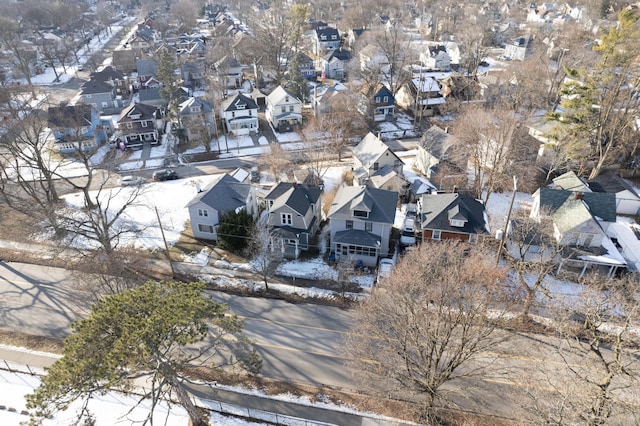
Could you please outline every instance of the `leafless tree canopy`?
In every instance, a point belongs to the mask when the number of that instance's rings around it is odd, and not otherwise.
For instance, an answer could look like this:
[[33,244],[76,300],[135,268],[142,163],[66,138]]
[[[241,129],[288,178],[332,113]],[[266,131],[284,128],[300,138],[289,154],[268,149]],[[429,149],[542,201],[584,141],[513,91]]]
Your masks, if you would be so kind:
[[434,406],[438,400],[446,400],[446,395],[442,387],[447,382],[465,377],[482,375],[483,369],[468,363],[504,339],[504,335],[496,330],[496,322],[488,317],[490,309],[494,319],[500,316],[506,300],[503,283],[504,271],[495,267],[495,257],[480,247],[452,242],[424,244],[420,249],[405,256],[394,269],[391,277],[378,283],[370,298],[357,308],[357,318],[345,341],[345,353],[349,360],[347,364],[364,384],[376,383],[376,387],[387,392],[409,392],[420,397],[422,406],[421,415],[427,417],[433,415]]

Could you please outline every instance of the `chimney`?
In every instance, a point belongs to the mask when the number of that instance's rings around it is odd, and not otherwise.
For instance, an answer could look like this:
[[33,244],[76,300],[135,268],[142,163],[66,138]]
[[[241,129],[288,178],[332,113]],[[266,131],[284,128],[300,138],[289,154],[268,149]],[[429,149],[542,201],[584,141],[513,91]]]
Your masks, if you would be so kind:
[[584,200],[584,193],[582,192],[575,192],[574,195],[574,200]]

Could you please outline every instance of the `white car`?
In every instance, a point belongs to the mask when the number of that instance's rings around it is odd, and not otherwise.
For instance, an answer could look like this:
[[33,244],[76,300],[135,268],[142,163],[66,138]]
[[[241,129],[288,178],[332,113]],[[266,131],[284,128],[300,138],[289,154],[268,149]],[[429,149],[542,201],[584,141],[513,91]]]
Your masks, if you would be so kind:
[[137,176],[123,176],[120,180],[120,185],[123,186],[135,186],[143,184],[145,182],[144,178]]
[[411,246],[416,243],[415,230],[415,221],[413,218],[407,217],[404,222],[404,224],[400,239],[401,246]]
[[394,264],[392,259],[384,258],[379,261],[376,281],[379,282],[381,279],[390,277],[391,275],[392,269]]

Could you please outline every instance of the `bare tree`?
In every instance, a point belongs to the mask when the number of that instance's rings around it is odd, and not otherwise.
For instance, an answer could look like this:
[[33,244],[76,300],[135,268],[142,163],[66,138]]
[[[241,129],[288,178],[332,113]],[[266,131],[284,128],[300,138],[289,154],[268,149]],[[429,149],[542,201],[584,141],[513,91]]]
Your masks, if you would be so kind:
[[507,248],[504,253],[509,264],[516,272],[519,288],[524,292],[525,296],[522,308],[522,314],[523,320],[528,319],[531,308],[537,296],[543,293],[547,293],[547,284],[549,276],[557,267],[557,262],[563,247],[558,243],[553,234],[553,225],[552,221],[544,219],[540,222],[530,217],[524,212],[520,212],[506,227],[509,233]]
[[487,371],[472,361],[505,339],[505,335],[497,330],[495,319],[500,318],[506,297],[501,281],[505,271],[495,267],[494,257],[481,247],[452,242],[425,244],[418,250],[407,254],[395,267],[390,278],[379,283],[368,300],[356,309],[356,321],[346,337],[344,349],[348,365],[357,377],[367,384],[375,383],[378,390],[385,392],[410,392],[421,399],[421,413],[423,418],[432,418],[437,402],[447,399],[443,384],[471,376],[480,376]]
[[545,404],[539,401],[539,406],[545,408],[536,412],[549,424],[582,424],[591,425],[614,424],[633,424],[638,422],[636,402],[639,394],[637,352],[638,338],[636,329],[640,315],[638,300],[638,282],[630,276],[623,279],[607,278],[592,274],[587,278],[576,297],[570,297],[560,303],[554,323],[559,335],[564,342],[557,347],[565,372],[549,377],[549,386],[555,398]]
[[268,280],[275,271],[282,260],[284,259],[282,241],[274,235],[272,225],[268,214],[259,219],[254,225],[254,231],[247,247],[247,254],[253,257],[252,265],[255,270],[262,277],[267,293],[269,290]]
[[291,163],[280,144],[278,143],[271,143],[269,146],[269,151],[262,154],[259,161],[266,167],[270,169],[274,176],[276,182],[280,182],[282,174],[287,172],[290,167]]

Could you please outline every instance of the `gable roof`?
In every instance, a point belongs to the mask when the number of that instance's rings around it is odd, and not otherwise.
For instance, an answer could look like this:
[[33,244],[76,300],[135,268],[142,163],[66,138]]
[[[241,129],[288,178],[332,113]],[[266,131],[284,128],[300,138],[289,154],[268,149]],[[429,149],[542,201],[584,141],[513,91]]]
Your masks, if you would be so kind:
[[[555,217],[557,211],[561,210],[560,214],[564,214],[565,211],[579,211],[575,207],[579,205],[584,205],[589,213],[593,216],[608,222],[616,222],[616,203],[615,194],[611,193],[583,192],[585,193],[566,190],[545,188],[539,188],[533,195],[539,197],[540,210],[547,209],[551,215]],[[577,223],[582,223],[574,221],[580,219],[576,216],[572,222]],[[566,219],[571,221],[571,215]]]
[[113,66],[106,66],[103,70],[90,73],[90,79],[98,81],[106,82],[110,80],[123,80],[126,76],[124,72],[120,70]]
[[201,111],[197,114],[212,112],[213,110],[213,104],[200,98],[194,97],[190,97],[185,100],[179,104],[178,108],[181,115],[186,115],[191,114],[190,108],[194,106],[201,106]]
[[569,171],[553,179],[553,188],[560,189],[570,191],[591,192],[591,191],[584,181],[576,175],[573,171]]
[[372,133],[370,131],[353,150],[353,154],[364,167],[368,169],[383,155],[388,151],[395,156],[397,160],[402,161],[384,142]]
[[[457,193],[449,193],[445,194],[423,194],[421,198],[420,229],[432,229],[450,232],[473,234],[489,234],[488,225],[485,220],[485,208],[483,204],[477,200],[469,196]],[[450,220],[460,220],[464,221],[464,227],[459,227],[451,226]]]
[[111,93],[114,89],[114,87],[104,82],[95,80],[91,80],[85,83],[84,83],[81,89],[81,95],[95,94],[102,93]]
[[440,159],[455,142],[455,138],[445,130],[435,125],[426,130],[418,143],[418,147],[439,159]]
[[[155,118],[158,108],[155,106],[139,103],[135,103],[130,105],[121,111],[118,121],[120,123],[131,121],[145,120],[149,120]],[[140,115],[140,118],[130,118],[134,115]]]
[[351,217],[352,210],[365,210],[369,212],[367,220],[368,221],[390,224],[394,224],[396,208],[398,197],[398,193],[394,191],[390,191],[366,186],[342,186],[337,192],[329,211],[328,216],[342,215]]
[[640,195],[634,186],[629,182],[621,177],[610,171],[598,176],[593,180],[588,183],[590,188],[595,192],[619,193],[626,190],[639,197]]
[[369,181],[371,184],[377,188],[383,187],[384,185],[395,177],[399,178],[406,181],[406,179],[395,171],[393,167],[389,165],[385,165],[370,176]]
[[[226,99],[221,102],[222,109],[225,111],[233,111],[254,109],[258,109],[258,106],[254,100],[238,92],[234,97],[230,97]],[[240,107],[240,105],[244,105],[244,107]]]
[[338,48],[327,53],[323,58],[326,62],[330,62],[331,60],[335,58],[337,60],[343,61],[347,61],[351,60],[352,56],[351,52],[347,50],[340,48]]
[[319,186],[313,186],[299,185],[288,182],[280,182],[265,196],[265,200],[274,200],[270,210],[276,210],[285,205],[291,208],[298,213],[304,215],[309,209],[312,204],[316,204],[322,192]]
[[383,98],[384,96],[388,96],[390,101],[386,103],[394,104],[393,103],[395,98],[393,94],[389,88],[384,84],[382,83],[378,83],[378,84],[374,90],[373,97],[375,100],[375,97],[379,97]]
[[246,206],[246,201],[252,186],[248,184],[240,182],[228,174],[225,173],[222,177],[208,185],[205,189],[197,194],[186,206],[189,207],[201,202],[217,211],[221,214],[231,211],[235,211],[239,208]]
[[242,66],[234,57],[229,55],[225,55],[224,57],[219,60],[215,63],[215,67],[216,69],[220,69],[224,68],[225,69],[241,67]]
[[[339,31],[335,28],[330,27],[326,27],[324,28],[320,28],[315,31],[318,40],[323,41],[335,41],[340,40]],[[324,35],[326,38],[326,40],[322,40],[321,37]],[[336,36],[336,38],[332,40],[332,36]]]
[[160,87],[150,88],[139,89],[138,94],[139,102],[142,103],[153,101],[164,100],[160,92]]
[[91,124],[92,120],[92,106],[89,104],[79,104],[75,105],[71,105],[51,107],[48,110],[48,123],[50,127],[65,128],[83,127]]
[[[268,102],[272,105],[277,105],[284,102],[303,104],[296,96],[286,89],[281,86],[279,86],[271,92],[267,97]],[[286,101],[287,96],[289,99],[289,101]]]

